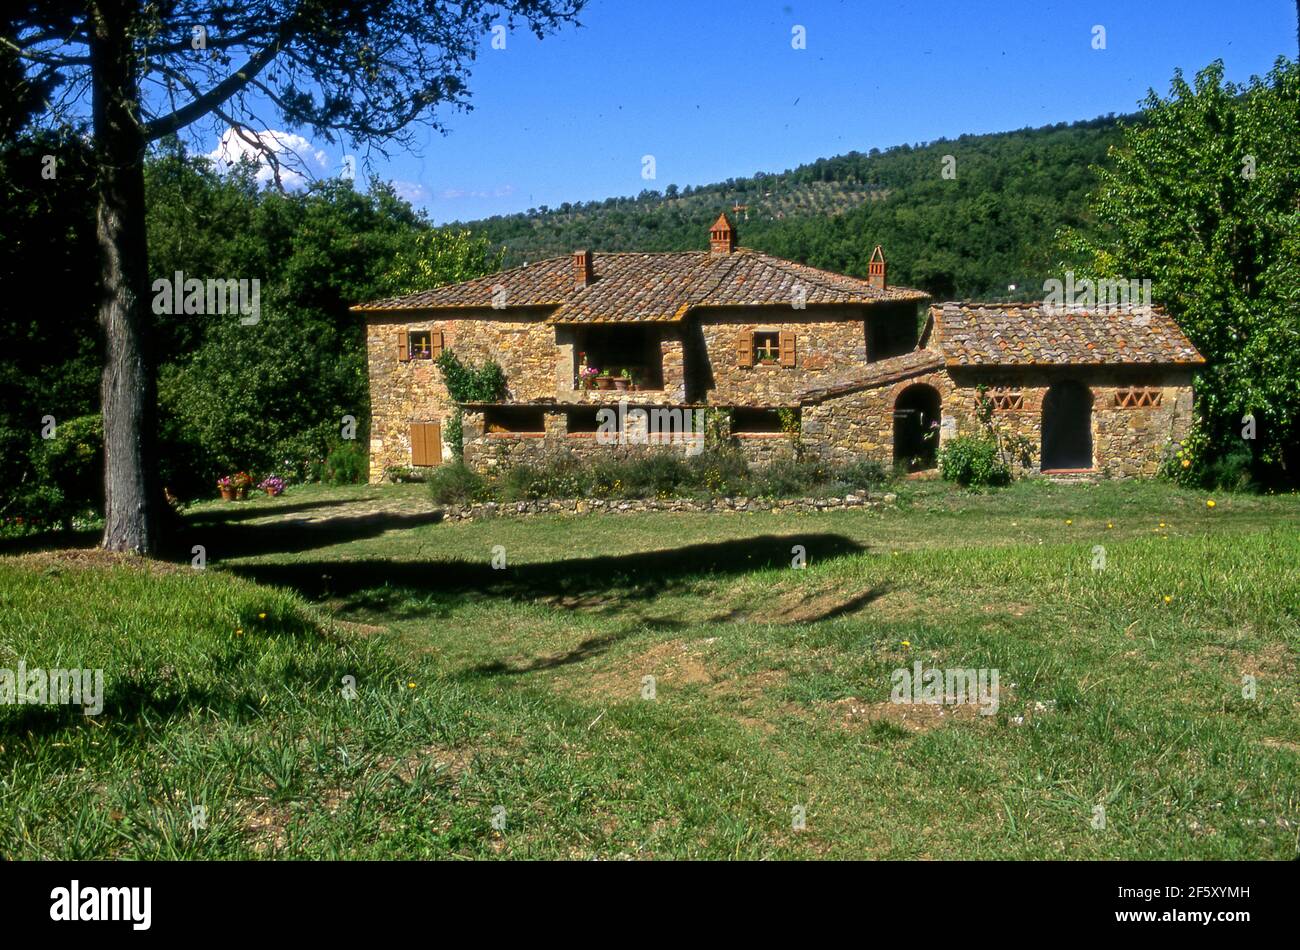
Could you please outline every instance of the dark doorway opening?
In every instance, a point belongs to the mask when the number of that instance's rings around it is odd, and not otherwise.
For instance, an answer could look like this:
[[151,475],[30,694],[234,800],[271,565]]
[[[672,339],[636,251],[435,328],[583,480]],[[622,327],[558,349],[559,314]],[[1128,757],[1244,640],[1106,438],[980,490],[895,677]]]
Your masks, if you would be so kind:
[[1044,398],[1041,422],[1041,471],[1088,470],[1093,469],[1092,422],[1092,394],[1087,387],[1076,381],[1065,381],[1051,386]]
[[933,469],[936,465],[939,434],[939,424],[941,408],[941,397],[937,390],[927,384],[915,384],[905,389],[897,398],[894,411],[894,460],[896,466],[906,465],[907,471],[912,472]]

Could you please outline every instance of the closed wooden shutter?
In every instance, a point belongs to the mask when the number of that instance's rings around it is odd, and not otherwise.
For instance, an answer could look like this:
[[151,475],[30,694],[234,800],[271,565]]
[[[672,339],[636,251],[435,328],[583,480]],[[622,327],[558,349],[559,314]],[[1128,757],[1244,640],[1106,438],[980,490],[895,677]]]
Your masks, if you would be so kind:
[[794,332],[782,331],[779,335],[779,359],[781,367],[793,368],[796,364],[796,336]]
[[398,330],[398,355],[399,361],[409,361],[409,340],[408,331],[404,330]]
[[749,331],[744,331],[738,334],[736,342],[738,365],[743,368],[754,366],[753,334]]
[[442,331],[433,331],[431,334],[431,358],[436,359],[440,356],[444,348],[444,335]]
[[410,426],[411,458],[411,465],[416,466],[434,466],[441,463],[441,448],[440,423],[415,423]]

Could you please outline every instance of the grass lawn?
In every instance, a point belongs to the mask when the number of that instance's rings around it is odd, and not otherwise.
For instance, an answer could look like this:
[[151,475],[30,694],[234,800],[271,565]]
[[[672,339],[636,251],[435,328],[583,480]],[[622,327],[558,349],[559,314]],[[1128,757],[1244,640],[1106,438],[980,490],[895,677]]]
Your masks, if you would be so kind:
[[[439,523],[422,485],[294,489],[281,498],[199,506],[188,513],[189,544],[204,545],[208,566],[143,565],[85,550],[0,557],[0,666],[104,668],[107,701],[100,717],[52,706],[0,706],[0,854],[9,857],[1039,858],[1294,859],[1300,838],[1300,496],[1206,496],[1155,483],[1053,484],[1036,479],[977,496],[925,481],[901,486],[897,508],[816,514],[632,514]],[[919,661],[926,667],[998,670],[999,708],[892,704],[891,673]],[[806,551],[806,568],[790,566],[796,544]]]

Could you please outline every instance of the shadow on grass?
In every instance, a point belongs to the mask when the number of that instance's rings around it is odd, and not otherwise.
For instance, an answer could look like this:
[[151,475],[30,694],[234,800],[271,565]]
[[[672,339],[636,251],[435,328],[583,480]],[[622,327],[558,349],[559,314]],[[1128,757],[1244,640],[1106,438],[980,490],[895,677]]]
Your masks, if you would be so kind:
[[[664,594],[686,589],[708,576],[733,576],[774,568],[790,568],[791,537],[767,535],[651,551],[567,559],[493,569],[486,555],[481,564],[459,560],[392,560],[320,561],[232,566],[229,571],[260,583],[291,588],[314,600],[343,599],[348,607],[382,606],[389,612],[429,613],[466,596],[498,597],[524,601],[542,600],[570,609],[618,610],[633,602],[650,601]],[[822,562],[863,552],[863,546],[845,535],[829,534],[801,535],[798,540],[811,559]]]
[[0,539],[0,556],[9,555],[13,556],[59,550],[95,548],[103,535],[101,530],[63,531],[60,530],[27,535],[21,537]]
[[[217,560],[303,552],[375,537],[392,530],[406,530],[438,522],[443,518],[440,511],[406,514],[385,512],[348,516],[338,516],[315,522],[290,520],[264,524],[246,524],[204,520],[188,523],[169,549],[169,556],[189,560],[192,545],[203,545],[209,558]],[[249,518],[283,513],[285,508],[248,514]]]
[[581,662],[604,653],[616,643],[628,636],[632,631],[590,637],[563,653],[551,656],[541,656],[513,665],[500,660],[496,660],[479,664],[460,673],[459,678],[464,679],[487,678],[504,675],[509,676],[525,674],[562,667]]

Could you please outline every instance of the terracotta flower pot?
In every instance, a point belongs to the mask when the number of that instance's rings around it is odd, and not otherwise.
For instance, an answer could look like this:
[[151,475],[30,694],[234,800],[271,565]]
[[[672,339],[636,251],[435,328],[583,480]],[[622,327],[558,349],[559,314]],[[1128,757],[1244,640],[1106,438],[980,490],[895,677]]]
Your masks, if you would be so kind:
[[614,381],[612,377],[596,377],[597,388],[600,390],[611,390],[614,386]]
[[235,489],[227,486],[219,486],[219,490],[222,498],[225,501],[233,501],[235,498]]
[[630,387],[630,380],[621,377],[614,380],[615,389],[621,391],[627,391]]

